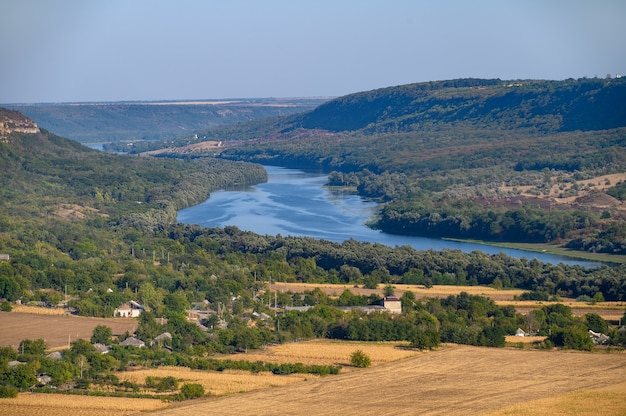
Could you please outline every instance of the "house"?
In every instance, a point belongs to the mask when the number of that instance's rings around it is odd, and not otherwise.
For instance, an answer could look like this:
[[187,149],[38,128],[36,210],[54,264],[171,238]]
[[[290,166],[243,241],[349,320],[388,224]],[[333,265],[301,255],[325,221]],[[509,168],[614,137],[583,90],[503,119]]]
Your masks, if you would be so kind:
[[48,384],[52,381],[52,377],[47,374],[43,373],[41,374],[37,374],[36,376],[37,382],[37,386],[44,386]]
[[101,354],[105,354],[109,352],[110,350],[111,349],[107,346],[101,343],[96,343],[94,344],[93,344],[96,350],[97,351]]
[[140,316],[143,311],[146,310],[144,306],[135,301],[131,300],[123,304],[114,310],[114,317],[136,317]]
[[518,328],[515,333],[515,336],[523,337],[526,336],[526,332],[523,329],[519,328]]
[[589,334],[594,344],[598,345],[602,345],[606,343],[606,342],[610,340],[610,339],[611,338],[604,334],[595,332],[591,330],[588,330]]
[[62,357],[62,353],[58,351],[54,351],[56,352],[51,352],[50,354],[46,355],[46,358],[53,360],[60,360]]
[[125,346],[144,347],[145,343],[139,339],[135,337],[129,337],[120,343],[121,346]]
[[391,295],[387,295],[383,300],[383,307],[387,310],[393,314],[401,314],[402,312],[402,307],[401,300],[395,296]]
[[16,368],[18,366],[26,364],[25,362],[22,362],[14,360],[13,361],[9,361],[7,364],[10,369]]
[[0,254],[0,261],[9,261],[10,259],[10,255],[8,254]]
[[167,341],[171,341],[172,340],[172,336],[170,332],[165,332],[154,338],[155,343],[156,342],[161,342],[163,343]]

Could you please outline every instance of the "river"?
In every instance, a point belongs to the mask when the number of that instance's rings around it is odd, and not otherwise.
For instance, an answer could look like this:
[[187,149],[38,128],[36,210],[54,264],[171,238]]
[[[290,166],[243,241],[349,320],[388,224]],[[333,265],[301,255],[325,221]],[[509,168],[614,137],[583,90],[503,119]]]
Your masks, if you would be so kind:
[[204,203],[178,211],[177,221],[184,223],[200,225],[204,227],[216,227],[235,226],[242,230],[250,231],[263,235],[304,236],[340,242],[353,238],[358,241],[381,243],[392,247],[397,246],[408,245],[420,250],[429,250],[458,249],[464,252],[469,252],[477,250],[492,254],[503,252],[512,257],[530,259],[535,258],[543,262],[556,264],[561,263],[597,267],[599,263],[580,260],[544,253],[497,247],[469,242],[461,242],[432,238],[405,236],[389,234],[369,228],[366,223],[376,211],[376,204],[365,200],[354,194],[331,190],[323,186],[327,181],[327,175],[307,173],[302,171],[271,166],[264,166],[268,173],[268,182],[240,189],[215,191]]

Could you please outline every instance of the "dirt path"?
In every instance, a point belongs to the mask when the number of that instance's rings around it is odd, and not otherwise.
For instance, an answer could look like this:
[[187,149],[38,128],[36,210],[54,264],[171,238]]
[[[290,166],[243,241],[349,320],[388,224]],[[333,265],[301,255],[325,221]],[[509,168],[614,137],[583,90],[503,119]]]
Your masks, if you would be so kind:
[[398,415],[476,415],[500,409],[520,402],[558,396],[581,389],[595,389],[619,383],[626,378],[626,354],[601,354],[481,348],[460,346],[446,348],[389,364],[283,387],[214,399],[207,399],[156,412],[162,415],[212,414],[244,416],[249,415],[339,415],[346,416],[391,414]]

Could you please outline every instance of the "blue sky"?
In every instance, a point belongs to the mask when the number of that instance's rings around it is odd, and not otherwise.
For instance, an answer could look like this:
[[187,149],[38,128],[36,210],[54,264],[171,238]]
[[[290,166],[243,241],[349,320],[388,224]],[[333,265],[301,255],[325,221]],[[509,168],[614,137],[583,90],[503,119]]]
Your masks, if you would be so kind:
[[626,0],[495,0],[491,1],[469,0],[380,0],[196,0],[0,0],[0,103],[63,102],[228,98],[337,96],[383,87],[425,81],[470,77],[512,79],[561,79],[626,74]]

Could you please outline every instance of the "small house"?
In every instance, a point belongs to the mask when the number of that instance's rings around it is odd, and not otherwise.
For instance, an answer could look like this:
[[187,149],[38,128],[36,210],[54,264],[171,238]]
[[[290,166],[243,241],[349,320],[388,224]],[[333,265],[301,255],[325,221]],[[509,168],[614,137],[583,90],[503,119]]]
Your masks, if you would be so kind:
[[10,255],[8,254],[0,254],[0,261],[9,261],[10,259]]
[[52,381],[52,377],[47,374],[43,373],[41,374],[37,374],[36,376],[37,382],[37,386],[43,387],[44,386],[48,384]]
[[53,351],[55,352],[52,352],[47,355],[46,354],[46,358],[53,360],[60,360],[62,357],[62,353],[58,351]]
[[94,345],[93,343],[95,350],[101,354],[105,354],[109,352],[110,350],[111,349],[107,346],[101,343],[95,343]]
[[18,366],[26,364],[25,362],[22,362],[14,360],[12,361],[7,362],[8,368],[12,369],[18,367]]
[[515,336],[523,337],[526,336],[526,333],[523,329],[519,328],[516,331]]
[[170,341],[172,340],[172,336],[170,332],[165,332],[155,337],[154,341],[156,342],[165,343],[166,341]]
[[144,347],[145,343],[141,340],[135,337],[129,337],[120,343],[121,346],[125,346]]
[[395,296],[392,295],[388,295],[384,297],[383,302],[383,307],[387,310],[393,314],[401,314],[402,312],[402,307],[401,300]]
[[611,338],[604,334],[595,332],[591,330],[588,330],[589,334],[594,344],[598,345],[602,345],[606,343],[606,342],[610,340],[610,339]]
[[135,301],[131,300],[123,304],[114,310],[114,317],[136,317],[140,316],[143,311],[146,310],[144,306]]

